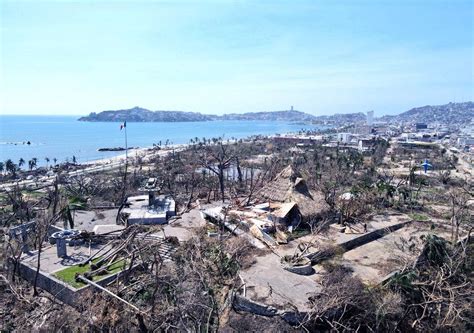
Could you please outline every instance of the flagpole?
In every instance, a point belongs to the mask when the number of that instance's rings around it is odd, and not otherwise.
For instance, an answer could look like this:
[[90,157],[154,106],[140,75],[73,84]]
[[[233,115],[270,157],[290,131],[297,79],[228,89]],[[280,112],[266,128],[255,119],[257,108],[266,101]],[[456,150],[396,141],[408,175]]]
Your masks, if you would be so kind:
[[127,174],[128,156],[128,152],[127,133],[126,119],[123,124],[123,126],[125,130],[125,148],[126,152],[125,157],[125,171],[123,179],[123,183],[122,200],[122,205],[124,202],[125,198],[126,184]]
[[124,125],[125,129],[125,141],[126,157],[126,163],[127,165],[128,157],[128,151],[127,136],[127,130],[126,121],[124,122],[125,126]]
[[127,127],[126,120],[124,121],[125,137],[125,148],[126,152],[125,165],[125,180],[126,178],[128,163],[128,150],[127,133]]

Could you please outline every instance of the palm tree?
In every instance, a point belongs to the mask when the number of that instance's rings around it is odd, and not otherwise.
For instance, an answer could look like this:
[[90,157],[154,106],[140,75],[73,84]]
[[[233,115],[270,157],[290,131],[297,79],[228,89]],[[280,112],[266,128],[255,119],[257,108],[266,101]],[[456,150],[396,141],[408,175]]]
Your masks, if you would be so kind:
[[4,164],[4,162],[0,162],[0,173],[3,173],[4,169],[5,169]]
[[28,161],[29,169],[31,172],[37,165],[37,163],[38,159],[36,158],[32,158],[32,159]]
[[18,163],[18,165],[20,168],[25,164],[25,160],[22,158],[21,157]]
[[57,164],[57,158],[53,158],[53,161],[56,166]]
[[45,157],[46,165],[47,163],[47,167],[48,169],[48,165],[50,161],[49,157]]
[[77,210],[85,210],[87,207],[87,198],[82,197],[78,196],[73,196],[69,198],[68,197],[68,201],[64,208],[61,211],[61,215],[63,216],[64,222],[64,228],[67,229],[69,225],[70,229],[74,229],[74,212]]
[[72,159],[72,163],[75,164],[77,163],[77,160],[75,156],[73,154]]
[[10,173],[14,176],[15,176],[17,167],[14,162],[10,159],[8,159],[5,163],[5,167],[6,171]]

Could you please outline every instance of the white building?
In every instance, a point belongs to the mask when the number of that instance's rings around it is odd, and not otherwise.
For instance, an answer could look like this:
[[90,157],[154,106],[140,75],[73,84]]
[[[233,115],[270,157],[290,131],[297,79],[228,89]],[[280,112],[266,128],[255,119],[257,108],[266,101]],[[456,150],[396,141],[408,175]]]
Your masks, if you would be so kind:
[[121,213],[126,221],[127,225],[138,224],[166,224],[169,218],[175,215],[175,201],[169,196],[160,195],[151,202],[149,201],[150,197],[146,194],[127,198],[126,208],[122,209]]
[[145,183],[144,187],[138,190],[147,194],[140,195],[127,198],[125,206],[120,212],[121,219],[126,225],[139,224],[163,224],[167,223],[169,218],[176,215],[175,208],[175,201],[171,196],[163,195],[155,196],[155,192],[157,192],[157,181],[155,178],[151,178]]
[[374,115],[374,111],[368,111],[367,114],[367,124],[368,126],[372,126],[373,124]]
[[349,143],[351,139],[351,134],[349,133],[338,133],[337,136],[337,141],[340,142],[345,143]]

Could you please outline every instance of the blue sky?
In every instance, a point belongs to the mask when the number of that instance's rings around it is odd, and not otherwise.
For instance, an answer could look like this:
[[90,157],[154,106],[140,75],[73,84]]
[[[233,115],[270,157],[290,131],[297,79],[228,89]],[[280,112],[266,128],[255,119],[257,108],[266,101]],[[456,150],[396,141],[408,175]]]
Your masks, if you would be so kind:
[[140,106],[151,109],[196,111],[206,113],[242,112],[286,109],[293,105],[299,110],[314,114],[361,112],[373,109],[377,115],[401,112],[416,106],[474,99],[473,66],[474,58],[473,1],[446,0],[310,1],[143,1],[0,1],[0,23],[1,31],[0,114],[84,114],[105,110]]

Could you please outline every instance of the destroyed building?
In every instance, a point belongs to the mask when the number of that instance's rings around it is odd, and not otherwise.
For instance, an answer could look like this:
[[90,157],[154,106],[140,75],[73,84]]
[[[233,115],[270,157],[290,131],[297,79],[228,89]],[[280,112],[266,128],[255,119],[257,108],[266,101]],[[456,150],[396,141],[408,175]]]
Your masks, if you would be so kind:
[[166,224],[169,218],[176,215],[175,208],[175,201],[170,195],[156,195],[159,190],[156,178],[150,178],[143,187],[138,190],[144,194],[136,196],[128,197],[124,206],[119,213],[120,218],[119,223],[128,225],[139,224]]
[[256,197],[259,202],[269,202],[270,219],[276,223],[291,225],[299,222],[298,219],[305,220],[321,217],[329,208],[328,204],[325,202],[323,194],[309,189],[306,182],[296,170],[290,165],[281,171],[275,178],[256,193]]
[[240,225],[250,232],[254,237],[272,247],[282,243],[287,243],[288,239],[287,231],[291,233],[304,221],[316,220],[322,216],[330,209],[322,194],[309,189],[304,179],[296,172],[292,166],[288,166],[278,174],[275,178],[256,193],[256,198],[251,205],[244,207],[228,207],[225,214],[222,207],[213,207],[203,211],[204,216],[211,221],[222,221],[227,228],[234,230]]

